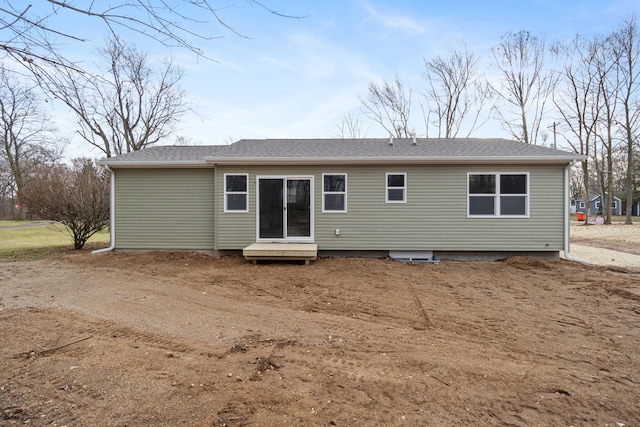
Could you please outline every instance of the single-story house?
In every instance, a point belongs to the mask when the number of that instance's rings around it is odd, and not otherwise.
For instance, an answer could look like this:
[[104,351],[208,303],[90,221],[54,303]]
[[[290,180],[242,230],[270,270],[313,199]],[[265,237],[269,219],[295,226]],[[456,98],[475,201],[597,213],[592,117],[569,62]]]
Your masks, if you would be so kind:
[[570,202],[570,214],[575,214],[577,209],[576,205],[576,201],[575,199],[571,199]]
[[363,139],[288,139],[242,140],[227,146],[157,146],[99,161],[112,172],[111,203],[111,249],[188,249],[233,253],[257,242],[315,244],[321,255],[376,254],[419,258],[428,254],[438,258],[479,259],[503,258],[515,254],[557,258],[560,250],[568,251],[569,196],[568,167],[582,155],[503,139],[403,139],[367,138]]
[[[632,198],[631,211],[631,215],[634,216],[640,216],[640,199],[638,198],[634,198],[633,200]],[[626,204],[622,202],[622,210],[621,215],[626,215]]]
[[[600,195],[596,195],[591,197],[589,203],[590,207],[590,211],[592,215],[601,214],[605,214],[605,210],[601,200],[602,199]],[[611,211],[612,215],[618,215],[618,216],[622,214],[622,206],[621,199],[615,196],[614,195],[613,200],[611,207]],[[575,200],[576,212],[585,213],[586,211],[586,204],[583,198],[579,198]],[[608,198],[608,194],[605,193],[604,199],[606,204]]]

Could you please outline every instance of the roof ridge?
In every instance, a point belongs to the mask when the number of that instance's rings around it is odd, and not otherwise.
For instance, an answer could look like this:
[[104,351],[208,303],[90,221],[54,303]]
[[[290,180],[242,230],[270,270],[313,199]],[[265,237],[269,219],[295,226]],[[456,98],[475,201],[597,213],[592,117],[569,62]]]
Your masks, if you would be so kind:
[[211,164],[234,161],[234,164],[268,162],[272,164],[316,162],[331,163],[365,162],[390,163],[394,162],[413,163],[497,162],[526,161],[566,163],[583,158],[579,154],[502,138],[457,138],[453,139],[433,138],[417,138],[414,144],[412,138],[396,138],[391,145],[388,138],[358,138],[346,139],[330,138],[310,139],[242,139],[230,145],[161,145],[103,160],[101,164],[114,165],[151,164],[176,165]]

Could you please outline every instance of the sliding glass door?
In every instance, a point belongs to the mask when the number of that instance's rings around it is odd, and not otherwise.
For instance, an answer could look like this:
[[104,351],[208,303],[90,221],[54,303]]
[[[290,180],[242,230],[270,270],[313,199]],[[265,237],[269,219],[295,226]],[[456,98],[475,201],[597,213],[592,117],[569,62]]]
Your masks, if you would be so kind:
[[258,240],[312,240],[313,235],[312,231],[313,217],[312,177],[258,177]]

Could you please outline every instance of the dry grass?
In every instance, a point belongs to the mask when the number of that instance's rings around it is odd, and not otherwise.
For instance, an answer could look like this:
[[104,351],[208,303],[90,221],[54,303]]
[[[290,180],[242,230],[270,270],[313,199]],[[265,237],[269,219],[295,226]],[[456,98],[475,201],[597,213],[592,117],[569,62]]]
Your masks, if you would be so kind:
[[[73,249],[73,241],[64,226],[50,222],[36,221],[0,221],[0,261],[8,261],[44,259]],[[85,247],[88,251],[98,245],[103,246],[109,242],[109,230],[104,230],[91,237]]]

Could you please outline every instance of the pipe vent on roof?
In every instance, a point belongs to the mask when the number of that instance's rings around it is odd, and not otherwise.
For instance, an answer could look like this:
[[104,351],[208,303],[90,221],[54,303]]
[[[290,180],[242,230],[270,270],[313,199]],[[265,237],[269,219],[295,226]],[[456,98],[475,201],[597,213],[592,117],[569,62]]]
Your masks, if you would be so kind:
[[417,145],[416,135],[417,134],[413,133],[413,140],[412,145],[415,146]]
[[393,136],[390,136],[389,141],[389,146],[393,146]]

